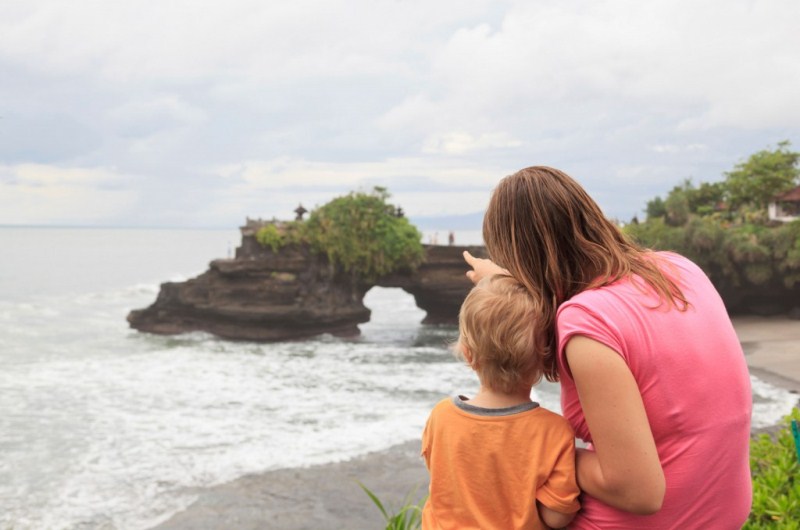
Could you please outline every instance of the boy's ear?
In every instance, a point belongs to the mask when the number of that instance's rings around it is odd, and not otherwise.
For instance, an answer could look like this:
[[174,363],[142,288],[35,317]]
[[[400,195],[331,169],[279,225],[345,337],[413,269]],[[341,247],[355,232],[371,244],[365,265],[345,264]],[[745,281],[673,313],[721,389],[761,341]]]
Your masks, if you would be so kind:
[[474,369],[476,368],[476,361],[471,351],[467,346],[462,343],[459,347],[460,347],[465,360],[468,365]]

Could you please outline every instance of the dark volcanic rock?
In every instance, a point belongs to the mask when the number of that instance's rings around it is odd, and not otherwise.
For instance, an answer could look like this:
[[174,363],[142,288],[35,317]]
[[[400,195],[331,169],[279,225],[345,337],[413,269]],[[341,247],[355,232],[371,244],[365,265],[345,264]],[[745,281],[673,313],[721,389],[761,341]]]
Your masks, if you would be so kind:
[[[425,323],[457,323],[458,309],[472,285],[465,275],[468,268],[462,257],[464,249],[481,258],[486,256],[484,246],[425,246],[426,260],[416,271],[399,272],[371,282],[359,281],[333,268],[324,256],[313,254],[306,246],[288,246],[275,253],[257,243],[252,232],[243,231],[242,243],[236,252],[236,259],[211,261],[209,270],[197,277],[181,283],[164,283],[156,300],[150,307],[133,311],[127,316],[131,327],[141,331],[162,334],[175,334],[192,331],[206,331],[226,339],[264,341],[300,339],[324,333],[339,335],[358,335],[358,324],[369,321],[370,311],[363,303],[364,295],[374,286],[402,288],[414,296],[417,306],[426,311]],[[716,285],[730,314],[790,314],[797,318],[800,313],[800,285],[788,289],[781,284],[747,288],[736,286]]]
[[384,287],[400,287],[414,296],[417,306],[426,311],[427,315],[422,322],[433,324],[441,324],[456,323],[461,304],[472,286],[466,275],[468,268],[463,258],[463,251],[467,250],[472,254],[479,257],[486,257],[485,248],[480,246],[426,246],[426,260],[414,274],[397,274],[379,279],[377,285]]
[[212,261],[209,270],[197,277],[181,283],[164,283],[154,304],[145,309],[132,311],[128,317],[129,324],[138,330],[162,334],[173,334],[191,331],[206,331],[227,339],[262,341],[273,341],[301,338],[323,333],[349,335],[358,334],[357,324],[368,321],[370,312],[361,302],[368,287],[356,284],[348,277],[337,273],[324,261],[302,247],[283,248],[280,253],[265,252],[258,256]]
[[174,334],[192,331],[205,331],[226,339],[261,341],[272,341],[298,339],[325,333],[337,335],[355,335],[359,333],[357,324],[369,321],[370,311],[363,303],[365,293],[375,285],[402,288],[413,295],[418,306],[427,312],[425,323],[456,323],[460,305],[472,285],[465,275],[467,267],[462,257],[463,250],[470,250],[474,255],[485,256],[484,247],[426,246],[426,261],[414,272],[397,273],[370,283],[356,280],[330,266],[325,257],[311,253],[306,246],[288,246],[275,253],[258,245],[252,236],[245,235],[234,259],[212,261],[208,271],[188,281],[164,283],[156,300],[150,307],[132,311],[128,316],[129,325],[137,330],[160,334]]

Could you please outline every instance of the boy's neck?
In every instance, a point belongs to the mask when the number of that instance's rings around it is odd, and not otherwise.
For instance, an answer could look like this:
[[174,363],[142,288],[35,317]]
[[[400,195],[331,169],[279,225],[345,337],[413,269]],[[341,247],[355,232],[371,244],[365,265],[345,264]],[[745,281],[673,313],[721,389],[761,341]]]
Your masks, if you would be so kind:
[[483,408],[493,409],[500,408],[507,408],[531,402],[530,393],[530,387],[519,390],[511,393],[499,392],[482,385],[475,397],[466,401],[471,405]]

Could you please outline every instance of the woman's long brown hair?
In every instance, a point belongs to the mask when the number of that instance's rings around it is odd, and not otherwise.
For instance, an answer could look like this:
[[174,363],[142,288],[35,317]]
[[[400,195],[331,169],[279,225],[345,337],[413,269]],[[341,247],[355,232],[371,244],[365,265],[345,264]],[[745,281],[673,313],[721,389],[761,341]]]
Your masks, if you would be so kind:
[[597,204],[575,180],[557,169],[537,166],[524,169],[503,179],[494,190],[483,223],[483,235],[490,258],[499,265],[505,268],[531,292],[543,298],[542,330],[549,336],[544,375],[550,381],[558,381],[555,318],[559,305],[583,290],[608,284],[625,277],[637,275],[653,288],[661,300],[681,310],[689,305],[679,287],[663,273],[649,251],[637,245],[624,236],[617,226],[606,218]]

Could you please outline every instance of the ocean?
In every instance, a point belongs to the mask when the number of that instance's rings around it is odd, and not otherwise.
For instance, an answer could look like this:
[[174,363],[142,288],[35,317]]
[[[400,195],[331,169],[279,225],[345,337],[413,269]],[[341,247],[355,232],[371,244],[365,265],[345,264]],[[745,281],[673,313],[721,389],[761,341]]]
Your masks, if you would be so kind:
[[[447,346],[456,336],[456,327],[421,325],[425,313],[416,307],[411,296],[399,289],[372,288],[365,301],[373,316],[356,338],[319,337],[313,340],[267,344],[223,341],[202,332],[166,337],[131,331],[125,319],[129,311],[153,303],[161,282],[186,280],[205,271],[210,260],[231,256],[240,240],[238,230],[200,230],[17,228],[0,229],[0,529],[147,529],[192,503],[199,490],[252,473],[338,461],[418,438],[430,407],[444,396],[476,391],[477,379],[454,359]],[[755,398],[754,426],[772,425],[791,409],[797,396],[753,378]],[[535,389],[535,398],[547,407],[558,411],[558,385],[545,383]],[[481,244],[478,232],[455,232],[457,244]],[[430,231],[424,241],[443,234]]]

